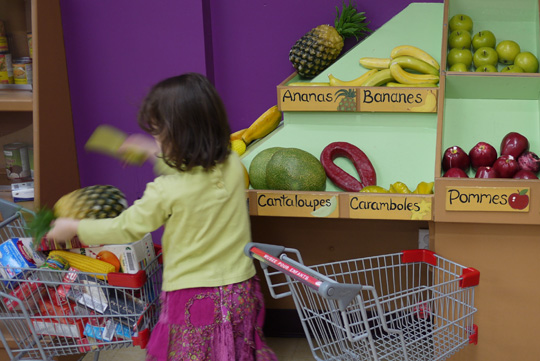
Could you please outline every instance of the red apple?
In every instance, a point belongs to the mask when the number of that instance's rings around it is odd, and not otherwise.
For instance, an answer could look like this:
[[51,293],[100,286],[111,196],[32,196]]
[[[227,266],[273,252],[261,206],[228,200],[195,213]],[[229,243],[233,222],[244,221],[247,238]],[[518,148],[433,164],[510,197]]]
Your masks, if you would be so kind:
[[497,172],[501,178],[512,178],[520,169],[519,164],[513,156],[509,155],[502,155],[494,162],[493,167]]
[[499,176],[497,172],[493,167],[487,166],[479,166],[475,176],[475,178],[498,178]]
[[495,148],[491,145],[485,142],[479,142],[470,150],[469,155],[471,165],[474,169],[478,169],[480,167],[491,167],[497,158],[497,152]]
[[442,161],[442,165],[444,172],[452,168],[458,168],[466,172],[469,169],[470,163],[469,157],[463,149],[458,146],[452,146],[445,150]]
[[531,171],[522,169],[523,170],[518,171],[513,177],[515,179],[538,179],[537,175]]
[[509,202],[510,207],[514,209],[523,209],[527,207],[529,203],[529,196],[525,193],[528,193],[526,189],[510,194],[508,204]]
[[502,139],[501,146],[500,155],[510,155],[517,159],[525,151],[529,149],[529,143],[528,139],[524,136],[516,132],[510,132]]
[[447,170],[443,176],[443,177],[460,178],[468,178],[468,176],[462,169],[458,168],[451,168]]
[[522,153],[522,155],[518,158],[518,162],[521,168],[521,169],[530,171],[534,173],[537,173],[540,169],[540,158],[534,152],[526,151]]

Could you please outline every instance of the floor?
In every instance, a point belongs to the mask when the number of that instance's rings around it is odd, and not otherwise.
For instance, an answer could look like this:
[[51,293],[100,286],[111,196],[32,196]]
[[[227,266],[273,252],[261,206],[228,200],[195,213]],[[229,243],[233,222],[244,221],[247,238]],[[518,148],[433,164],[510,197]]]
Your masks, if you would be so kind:
[[[314,359],[308,344],[305,338],[267,338],[268,345],[273,349],[277,356],[279,361],[313,361]],[[99,361],[125,360],[134,361],[144,360],[145,352],[138,347],[131,347],[122,349],[105,351],[100,353]],[[94,353],[88,353],[81,361],[93,361],[94,357]]]

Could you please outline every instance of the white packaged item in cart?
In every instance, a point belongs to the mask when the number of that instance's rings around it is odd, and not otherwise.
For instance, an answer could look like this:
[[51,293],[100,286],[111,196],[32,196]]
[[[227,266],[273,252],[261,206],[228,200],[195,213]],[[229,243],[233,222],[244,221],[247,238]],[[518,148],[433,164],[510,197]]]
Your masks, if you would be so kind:
[[155,252],[151,234],[147,233],[142,239],[132,243],[113,245],[106,245],[95,247],[69,249],[70,252],[77,253],[94,258],[99,259],[112,264],[116,266],[118,271],[125,273],[133,274],[145,268],[155,257]]
[[4,279],[21,277],[24,270],[24,268],[33,268],[41,266],[45,262],[45,258],[40,254],[32,249],[32,238],[11,238],[0,245],[0,274]]

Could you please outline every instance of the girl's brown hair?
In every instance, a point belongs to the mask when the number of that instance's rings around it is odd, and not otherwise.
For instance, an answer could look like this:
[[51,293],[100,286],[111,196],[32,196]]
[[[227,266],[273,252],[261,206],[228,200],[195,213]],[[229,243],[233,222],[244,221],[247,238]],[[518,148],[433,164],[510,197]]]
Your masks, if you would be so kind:
[[154,136],[160,141],[164,160],[168,165],[181,171],[187,171],[196,166],[201,166],[208,171],[215,165],[224,161],[230,153],[230,129],[224,105],[215,88],[204,75],[193,73],[187,73],[182,75],[166,79],[156,84],[143,101],[138,114],[138,123],[143,130]]

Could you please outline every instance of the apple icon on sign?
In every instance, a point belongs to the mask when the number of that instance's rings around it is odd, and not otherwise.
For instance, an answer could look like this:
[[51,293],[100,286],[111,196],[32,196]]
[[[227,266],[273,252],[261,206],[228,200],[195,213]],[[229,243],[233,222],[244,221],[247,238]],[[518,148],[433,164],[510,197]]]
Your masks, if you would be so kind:
[[529,202],[529,196],[525,193],[527,193],[527,189],[522,190],[520,192],[519,189],[517,193],[512,193],[509,197],[509,201],[508,201],[511,208],[520,210],[525,208],[528,206]]

